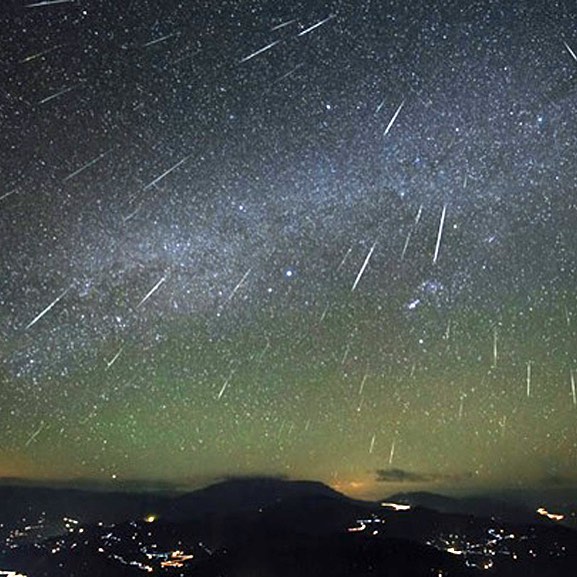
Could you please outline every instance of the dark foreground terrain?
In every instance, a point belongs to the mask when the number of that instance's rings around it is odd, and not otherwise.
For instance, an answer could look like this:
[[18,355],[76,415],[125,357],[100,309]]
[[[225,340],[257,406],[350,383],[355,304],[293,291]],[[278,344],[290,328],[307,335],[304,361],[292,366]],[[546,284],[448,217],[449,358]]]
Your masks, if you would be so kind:
[[368,502],[352,500],[319,483],[254,479],[228,481],[182,496],[160,496],[29,488],[0,488],[0,576],[17,574],[29,577],[103,577],[155,575],[211,577],[366,576],[519,576],[559,577],[577,575],[577,532],[544,514],[477,500],[454,500],[423,494],[397,496],[394,502]]

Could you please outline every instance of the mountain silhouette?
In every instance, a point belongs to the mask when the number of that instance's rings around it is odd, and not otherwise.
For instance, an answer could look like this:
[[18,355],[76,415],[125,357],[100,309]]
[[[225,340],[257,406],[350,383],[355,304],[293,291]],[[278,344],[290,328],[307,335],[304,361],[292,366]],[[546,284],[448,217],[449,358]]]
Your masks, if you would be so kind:
[[163,518],[174,521],[183,520],[210,514],[230,514],[257,510],[261,508],[266,508],[290,499],[309,496],[320,497],[330,497],[345,502],[351,499],[320,482],[310,481],[289,481],[282,479],[263,477],[254,478],[235,478],[216,483],[200,490],[180,496],[169,502],[162,512]]
[[[550,520],[527,522],[508,511],[509,519],[492,515],[503,503],[477,498],[455,499],[427,493],[396,494],[386,500],[410,504],[410,508],[395,508],[380,502],[354,500],[318,482],[264,478],[230,479],[181,496],[137,495],[33,488],[6,490],[2,496],[22,497],[21,503],[9,503],[9,514],[14,515],[19,504],[25,511],[43,510],[43,520],[36,527],[6,520],[6,513],[0,509],[0,521],[6,530],[0,542],[0,570],[13,570],[32,577],[126,577],[147,574],[186,577],[377,577],[480,577],[487,574],[496,577],[554,577],[574,575],[577,564],[577,532]],[[49,517],[64,510],[77,512],[76,522],[59,527],[54,523],[48,532]],[[102,517],[111,516],[117,506],[116,515],[124,519],[103,522]],[[94,507],[101,505],[100,519]]]
[[537,514],[535,510],[520,505],[489,497],[475,496],[456,498],[428,492],[409,492],[407,493],[396,493],[386,499],[394,502],[403,503],[416,507],[423,507],[444,513],[471,515],[478,517],[493,518],[503,521],[517,523],[536,523],[545,522],[543,517]]

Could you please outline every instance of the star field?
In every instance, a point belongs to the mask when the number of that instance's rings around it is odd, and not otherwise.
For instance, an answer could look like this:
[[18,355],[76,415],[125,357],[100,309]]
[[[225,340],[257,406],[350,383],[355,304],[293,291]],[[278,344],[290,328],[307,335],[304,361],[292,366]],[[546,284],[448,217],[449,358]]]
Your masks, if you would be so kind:
[[131,480],[195,485],[225,475],[277,474],[323,480],[349,492],[384,493],[405,483],[457,487],[545,486],[574,483],[577,452],[576,416],[577,122],[575,7],[569,2],[330,2],[153,2],[138,0],[121,4],[105,1],[13,2],[0,18],[3,39],[0,150],[0,476],[45,479]]

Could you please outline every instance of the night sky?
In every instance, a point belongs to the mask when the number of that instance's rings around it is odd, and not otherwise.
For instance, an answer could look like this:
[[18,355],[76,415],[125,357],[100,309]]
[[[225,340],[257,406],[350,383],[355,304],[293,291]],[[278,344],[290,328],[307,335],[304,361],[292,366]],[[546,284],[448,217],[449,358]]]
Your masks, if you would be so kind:
[[0,477],[195,486],[230,475],[274,475],[321,480],[349,494],[386,494],[396,490],[565,486],[577,483],[577,13],[574,1],[255,1],[49,0],[42,2],[3,2],[0,22]]

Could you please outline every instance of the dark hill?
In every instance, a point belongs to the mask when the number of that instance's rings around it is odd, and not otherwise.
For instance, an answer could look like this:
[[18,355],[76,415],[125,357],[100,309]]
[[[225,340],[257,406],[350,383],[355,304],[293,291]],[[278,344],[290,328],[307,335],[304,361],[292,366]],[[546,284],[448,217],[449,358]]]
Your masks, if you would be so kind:
[[[397,510],[374,503],[353,500],[319,483],[287,481],[275,479],[235,479],[216,484],[190,494],[144,505],[157,506],[158,519],[143,520],[140,510],[138,518],[110,525],[75,526],[58,536],[20,540],[9,539],[0,555],[0,568],[13,569],[35,577],[126,577],[148,573],[189,577],[293,577],[421,577],[468,577],[486,575],[497,577],[556,577],[575,574],[577,563],[577,531],[551,523],[514,524],[483,516],[434,510],[431,505],[441,508],[472,506],[468,499],[452,499],[429,494],[395,495],[388,500],[411,501],[412,509]],[[125,494],[78,495],[72,492],[71,496],[78,506],[80,495],[93,507],[95,498],[110,499],[105,506],[111,508],[117,499],[127,499]],[[54,493],[37,493],[46,498]]]
[[180,521],[207,515],[221,515],[238,513],[250,511],[257,511],[288,500],[305,497],[329,497],[344,502],[350,502],[349,498],[319,482],[305,481],[292,481],[270,478],[250,478],[246,479],[234,479],[220,482],[194,492],[179,497],[168,503],[162,514],[165,520]]
[[171,497],[148,493],[136,493],[93,491],[73,489],[36,487],[30,486],[0,486],[0,523],[12,525],[25,519],[27,523],[33,523],[42,517],[50,519],[59,519],[69,517],[76,519],[84,525],[99,521],[107,523],[116,522],[128,519],[140,518],[148,513],[164,508]]
[[493,518],[501,521],[513,523],[541,523],[545,520],[534,511],[521,505],[506,502],[498,499],[476,496],[461,498],[455,498],[427,492],[412,492],[408,493],[397,493],[384,500],[389,501],[427,508],[443,513],[471,515],[481,518]]

